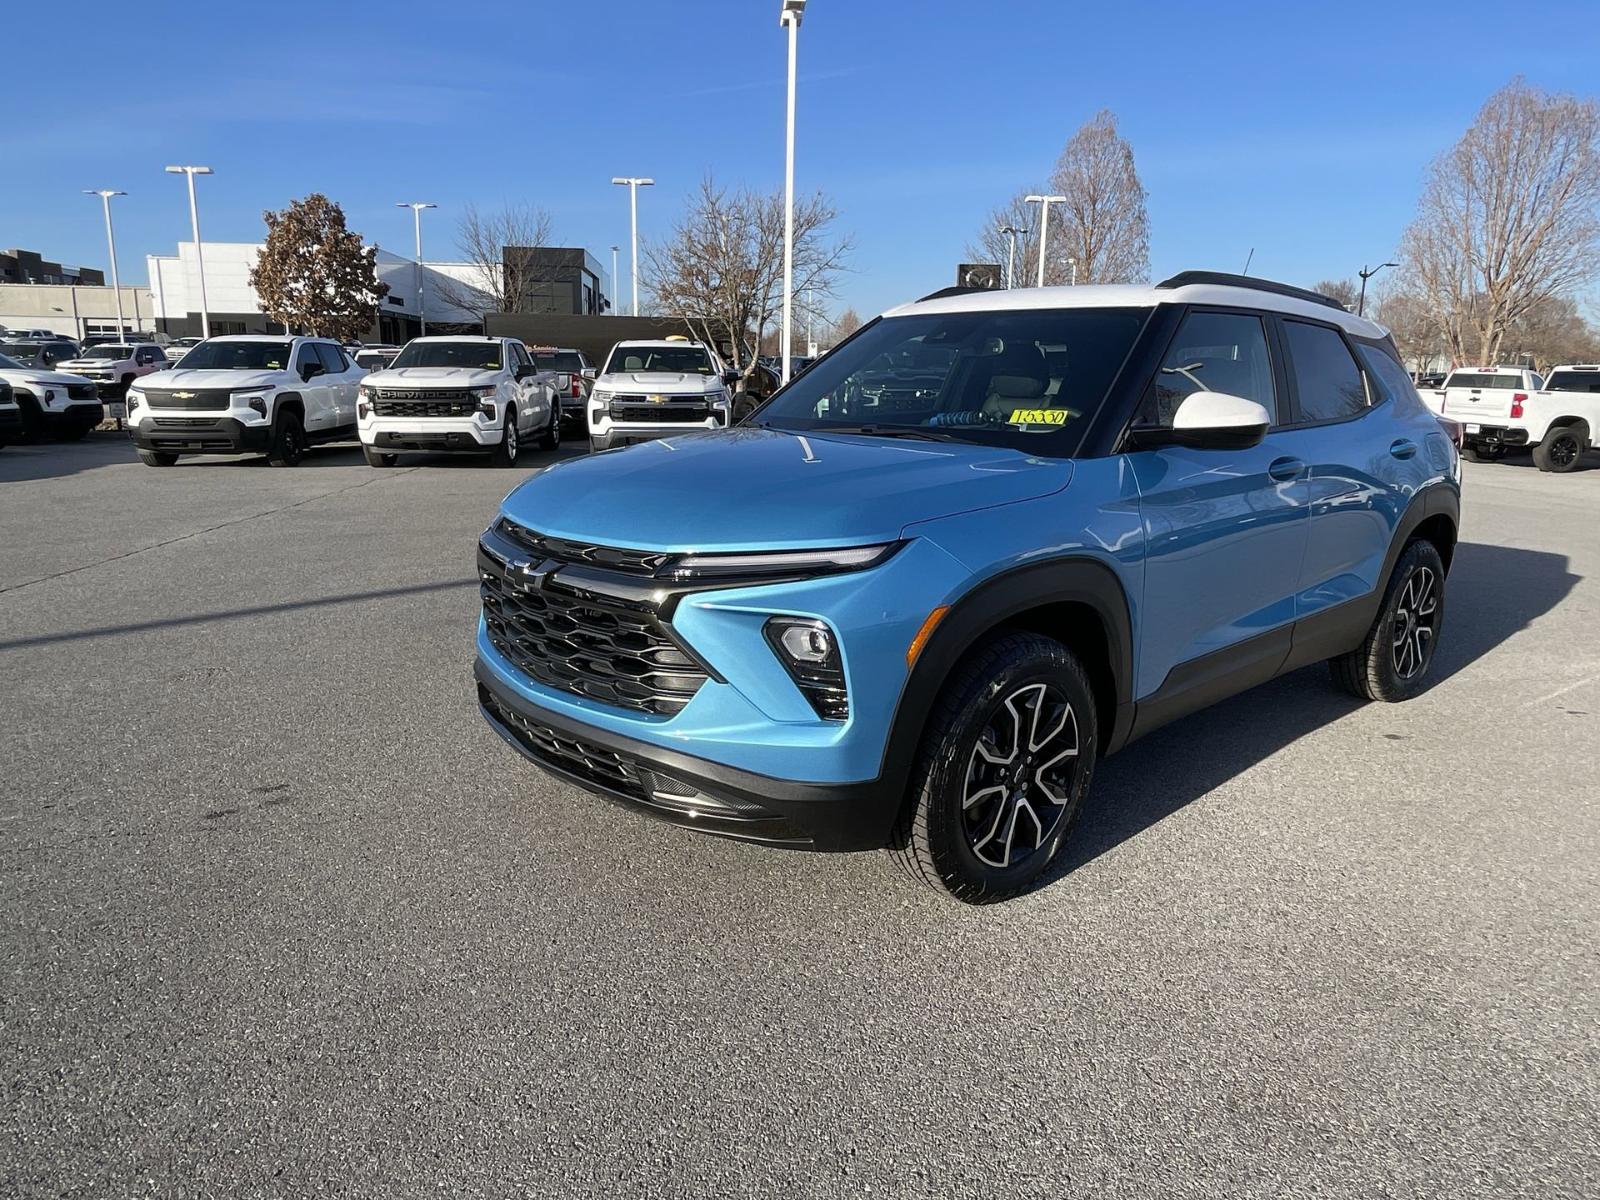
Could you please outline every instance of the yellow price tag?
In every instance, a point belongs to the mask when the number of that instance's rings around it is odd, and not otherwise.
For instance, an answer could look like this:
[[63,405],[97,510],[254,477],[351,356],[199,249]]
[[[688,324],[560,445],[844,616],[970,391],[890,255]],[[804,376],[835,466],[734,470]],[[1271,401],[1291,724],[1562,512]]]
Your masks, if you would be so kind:
[[1059,409],[1037,409],[1033,410],[1017,409],[1010,414],[1009,423],[1017,425],[1032,424],[1055,425],[1064,425],[1068,421],[1069,410]]

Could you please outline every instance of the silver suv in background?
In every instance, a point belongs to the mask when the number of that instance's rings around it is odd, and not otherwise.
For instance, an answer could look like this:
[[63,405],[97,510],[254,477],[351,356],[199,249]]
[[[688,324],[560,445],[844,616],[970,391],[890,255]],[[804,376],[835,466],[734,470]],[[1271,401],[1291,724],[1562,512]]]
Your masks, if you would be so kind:
[[553,374],[555,389],[560,401],[563,422],[576,427],[584,422],[596,371],[583,352],[574,348],[564,348],[544,346],[528,346],[529,351],[539,370]]
[[726,369],[715,350],[703,343],[682,338],[619,342],[612,350],[592,390],[588,404],[588,431],[592,451],[675,434],[723,428],[731,423],[731,388],[739,373]]

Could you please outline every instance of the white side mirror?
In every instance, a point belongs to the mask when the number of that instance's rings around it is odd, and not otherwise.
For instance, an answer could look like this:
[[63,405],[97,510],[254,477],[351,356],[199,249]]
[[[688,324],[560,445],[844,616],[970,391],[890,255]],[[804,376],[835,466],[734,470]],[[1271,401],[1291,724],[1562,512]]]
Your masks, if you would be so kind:
[[1191,394],[1183,400],[1174,416],[1172,430],[1174,442],[1199,448],[1246,448],[1258,444],[1270,426],[1271,417],[1265,407],[1254,401],[1227,393],[1200,391]]

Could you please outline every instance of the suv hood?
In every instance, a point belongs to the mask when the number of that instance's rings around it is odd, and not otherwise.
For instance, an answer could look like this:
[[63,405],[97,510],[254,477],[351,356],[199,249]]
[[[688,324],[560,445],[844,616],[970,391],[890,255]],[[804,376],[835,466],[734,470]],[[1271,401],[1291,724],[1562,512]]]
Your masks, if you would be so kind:
[[286,372],[270,370],[221,370],[199,369],[185,370],[180,367],[153,373],[135,381],[133,386],[138,389],[155,388],[168,388],[244,390],[254,388],[284,386]]
[[1007,448],[813,432],[798,434],[750,426],[661,440],[567,461],[527,481],[504,501],[504,514],[532,529],[573,540],[642,550],[689,551],[835,547],[895,540],[909,524],[1047,495],[1066,487],[1074,470],[1070,460],[1038,458]]
[[625,372],[606,375],[594,381],[596,388],[627,393],[638,392],[661,394],[702,395],[709,391],[720,390],[721,382],[717,376],[694,373],[645,372]]
[[13,386],[45,385],[72,386],[93,384],[92,380],[75,374],[28,369],[30,370],[0,370],[0,379]]
[[123,359],[117,360],[105,359],[81,358],[61,361],[56,365],[72,371],[116,369],[132,365],[131,359]]
[[411,367],[396,369],[386,369],[369,373],[360,381],[367,386],[414,387],[448,385],[462,387],[494,385],[504,373],[500,370],[455,367]]

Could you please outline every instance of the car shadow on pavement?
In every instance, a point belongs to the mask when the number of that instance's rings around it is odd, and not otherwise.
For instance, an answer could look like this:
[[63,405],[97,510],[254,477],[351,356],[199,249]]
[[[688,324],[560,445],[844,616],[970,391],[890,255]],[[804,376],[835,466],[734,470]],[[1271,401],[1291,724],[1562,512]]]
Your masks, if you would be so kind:
[[[1365,703],[1335,688],[1325,667],[1319,664],[1283,677],[1162,728],[1100,763],[1080,822],[1063,855],[1038,886],[1047,886],[1133,837],[1316,730],[1354,712]],[[1458,545],[1449,575],[1445,627],[1436,656],[1431,689],[1439,687],[1558,605],[1579,581],[1562,554],[1467,542]],[[1395,724],[1403,723],[1403,706],[1392,706]]]
[[112,430],[97,430],[87,433],[80,442],[58,442],[10,443],[0,450],[0,483],[34,481],[68,476],[105,467],[138,462],[128,433]]

